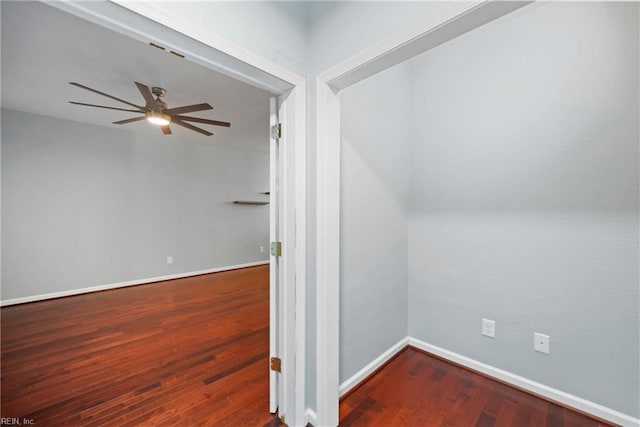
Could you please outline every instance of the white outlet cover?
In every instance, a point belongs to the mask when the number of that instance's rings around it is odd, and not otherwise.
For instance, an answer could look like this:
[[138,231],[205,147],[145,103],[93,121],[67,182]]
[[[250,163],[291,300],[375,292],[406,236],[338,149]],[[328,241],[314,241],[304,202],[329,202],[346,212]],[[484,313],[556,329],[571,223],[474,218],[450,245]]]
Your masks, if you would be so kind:
[[482,335],[487,336],[493,338],[495,338],[495,322],[496,321],[483,318],[482,321]]
[[544,334],[538,333],[534,333],[534,350],[542,353],[549,354],[550,352],[550,336]]
[[167,256],[166,262],[168,263],[166,264],[172,264],[173,262],[173,257],[171,256]]

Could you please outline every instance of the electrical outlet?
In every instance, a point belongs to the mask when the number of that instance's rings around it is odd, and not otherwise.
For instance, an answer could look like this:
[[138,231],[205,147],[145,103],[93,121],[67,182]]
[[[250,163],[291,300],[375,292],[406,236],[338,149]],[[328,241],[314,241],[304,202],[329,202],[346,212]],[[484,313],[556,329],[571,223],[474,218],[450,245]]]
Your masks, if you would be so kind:
[[173,262],[173,257],[171,256],[167,256],[166,260],[167,264],[172,264]]
[[495,338],[495,321],[483,318],[482,321],[482,335],[487,336],[493,338]]
[[260,249],[260,253],[264,253],[264,246],[260,246],[259,251]]
[[536,332],[534,335],[534,350],[542,353],[549,354],[550,352],[550,336]]

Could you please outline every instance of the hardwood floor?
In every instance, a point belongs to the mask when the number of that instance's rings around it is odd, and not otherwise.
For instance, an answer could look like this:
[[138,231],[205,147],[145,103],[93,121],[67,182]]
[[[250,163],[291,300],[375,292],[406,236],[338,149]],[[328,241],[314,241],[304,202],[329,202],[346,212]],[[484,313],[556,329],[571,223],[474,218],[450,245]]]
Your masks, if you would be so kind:
[[504,426],[523,427],[582,427],[611,426],[526,393],[454,365],[412,348],[407,348],[353,392],[340,401],[340,427],[359,426],[403,427],[408,426],[467,427],[500,427]]
[[[1,416],[32,419],[38,426],[117,426],[130,425],[235,426],[279,426],[280,421],[268,412],[268,265],[251,268],[1,308]],[[429,427],[505,426],[524,427],[591,427],[608,425],[509,387],[409,347],[340,402],[340,426]]]
[[268,265],[256,267],[2,308],[1,313],[2,363],[1,416],[32,419],[39,426],[157,425],[258,426],[280,424],[268,410]]

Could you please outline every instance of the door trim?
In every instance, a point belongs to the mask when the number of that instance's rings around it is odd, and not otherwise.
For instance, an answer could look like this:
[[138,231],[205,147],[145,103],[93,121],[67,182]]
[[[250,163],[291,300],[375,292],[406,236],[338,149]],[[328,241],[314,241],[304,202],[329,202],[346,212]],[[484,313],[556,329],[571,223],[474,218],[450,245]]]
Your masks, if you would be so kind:
[[[269,247],[269,358],[280,357],[277,328],[279,328],[279,321],[280,317],[279,313],[278,294],[278,258],[272,255]],[[270,201],[269,210],[269,232],[270,244],[279,239],[279,219],[278,215],[279,211],[279,192],[277,188],[277,174],[272,172],[277,170],[279,166],[278,155],[278,140],[270,134],[269,147],[270,152],[269,197]],[[279,396],[278,389],[279,377],[278,372],[271,369],[269,372],[269,411],[274,414],[277,412],[279,404]],[[278,123],[278,109],[276,96],[270,97],[270,129]]]

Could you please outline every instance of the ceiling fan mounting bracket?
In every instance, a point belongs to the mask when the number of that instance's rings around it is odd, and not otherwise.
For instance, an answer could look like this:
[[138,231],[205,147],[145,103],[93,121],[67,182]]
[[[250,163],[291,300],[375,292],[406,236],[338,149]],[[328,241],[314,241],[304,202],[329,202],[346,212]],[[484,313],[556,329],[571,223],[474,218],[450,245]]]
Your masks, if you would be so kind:
[[153,87],[152,86],[151,91],[156,97],[161,97],[165,96],[166,92],[167,91],[163,88],[157,87]]

